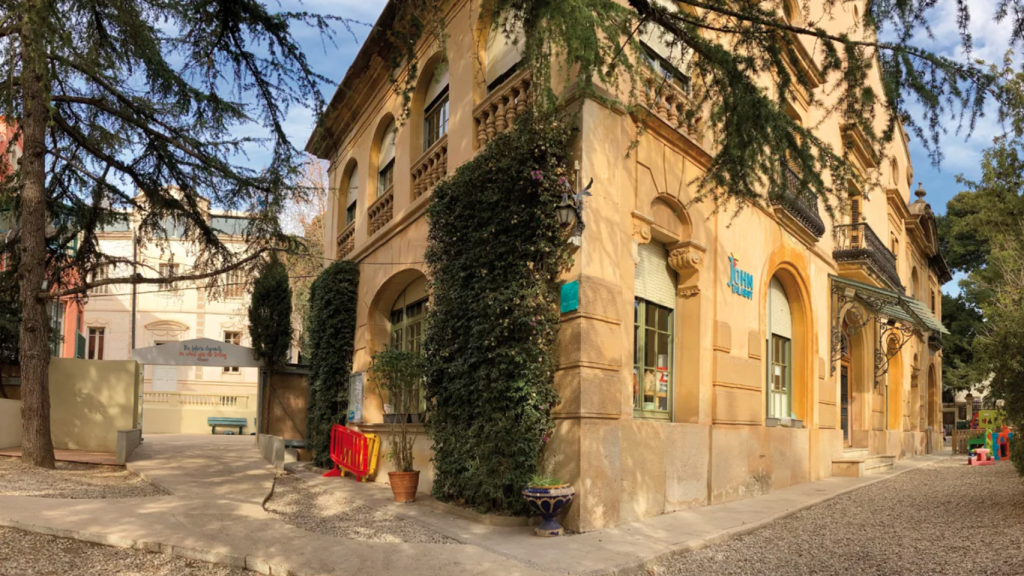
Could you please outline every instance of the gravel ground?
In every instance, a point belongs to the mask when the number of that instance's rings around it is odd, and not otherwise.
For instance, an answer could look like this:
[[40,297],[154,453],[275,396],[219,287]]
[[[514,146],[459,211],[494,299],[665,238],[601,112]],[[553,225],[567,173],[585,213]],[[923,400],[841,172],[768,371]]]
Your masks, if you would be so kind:
[[166,492],[124,468],[117,466],[104,466],[57,462],[55,470],[46,470],[23,464],[19,458],[0,457],[0,495],[78,499],[128,498],[139,497],[164,496]]
[[680,556],[653,571],[659,576],[808,575],[904,576],[985,574],[1024,575],[1024,484],[1009,461],[986,467],[968,467],[965,457],[956,457],[862,488],[776,522],[756,532]]
[[324,535],[364,541],[444,544],[458,544],[458,542],[426,527],[405,519],[395,517],[383,510],[364,506],[292,475],[283,475],[276,478],[273,496],[265,505],[266,510],[275,514],[286,523],[301,529]]
[[0,576],[250,576],[256,574],[246,570],[135,550],[109,547],[0,527]]

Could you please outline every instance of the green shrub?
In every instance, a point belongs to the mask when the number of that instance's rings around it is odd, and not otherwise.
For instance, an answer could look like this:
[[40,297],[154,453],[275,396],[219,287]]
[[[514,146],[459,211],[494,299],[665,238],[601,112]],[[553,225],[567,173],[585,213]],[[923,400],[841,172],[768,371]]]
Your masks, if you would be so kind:
[[347,387],[352,368],[358,297],[359,269],[356,263],[348,261],[338,261],[327,267],[313,283],[310,290],[309,338],[311,348],[309,385],[310,398],[307,410],[308,447],[313,451],[315,465],[322,467],[333,466],[329,457],[330,431],[333,424],[344,424],[348,408]]
[[427,365],[428,432],[433,441],[435,470],[434,495],[444,501],[460,501],[483,511],[527,512],[519,492],[536,472],[540,453],[554,425],[549,412],[558,399],[553,387],[558,320],[558,277],[569,265],[566,238],[555,217],[555,206],[562,197],[571,147],[577,132],[566,118],[535,117],[529,111],[517,119],[515,129],[497,136],[473,159],[436,187],[428,213],[430,225],[426,257],[432,281],[432,301],[425,342]]

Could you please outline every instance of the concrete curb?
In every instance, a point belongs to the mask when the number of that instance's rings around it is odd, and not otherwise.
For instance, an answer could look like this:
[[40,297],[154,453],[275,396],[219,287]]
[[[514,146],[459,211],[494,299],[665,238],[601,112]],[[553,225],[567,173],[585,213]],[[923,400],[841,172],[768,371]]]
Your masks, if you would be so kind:
[[74,530],[60,529],[42,525],[12,520],[0,517],[0,526],[43,535],[74,540],[116,548],[136,550],[149,553],[163,554],[201,562],[245,569],[269,576],[307,576],[252,555],[242,556],[234,555],[207,549],[167,544]]

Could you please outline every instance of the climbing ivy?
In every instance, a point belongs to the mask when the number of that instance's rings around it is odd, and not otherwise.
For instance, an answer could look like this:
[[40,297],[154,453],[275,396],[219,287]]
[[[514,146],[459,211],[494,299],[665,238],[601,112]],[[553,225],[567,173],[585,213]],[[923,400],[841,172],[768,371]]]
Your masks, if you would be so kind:
[[427,361],[428,431],[433,442],[435,473],[433,492],[439,500],[460,502],[484,511],[526,513],[520,492],[536,471],[541,450],[553,429],[550,409],[559,401],[553,386],[558,325],[558,277],[570,265],[566,238],[555,217],[555,207],[565,190],[569,153],[577,131],[566,117],[536,116],[529,111],[517,119],[515,129],[497,136],[473,159],[436,187],[428,213],[430,225],[426,258],[431,277],[433,296],[425,343]]
[[358,296],[359,270],[357,263],[349,261],[337,261],[325,269],[310,287],[309,338],[311,348],[309,385],[310,397],[307,412],[308,447],[313,451],[315,465],[322,467],[332,466],[329,456],[330,431],[333,424],[344,424],[348,408],[347,387],[352,365]]

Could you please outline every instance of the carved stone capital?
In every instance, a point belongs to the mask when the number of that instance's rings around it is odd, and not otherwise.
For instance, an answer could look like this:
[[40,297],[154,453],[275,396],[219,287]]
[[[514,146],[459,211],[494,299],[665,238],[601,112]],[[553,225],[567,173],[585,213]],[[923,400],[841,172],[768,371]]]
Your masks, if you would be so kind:
[[706,250],[703,246],[692,241],[684,241],[671,246],[668,261],[671,267],[680,273],[695,272],[699,272],[702,268],[704,263]]
[[652,238],[651,228],[651,224],[634,216],[632,223],[632,238],[639,244],[645,244],[650,242]]

